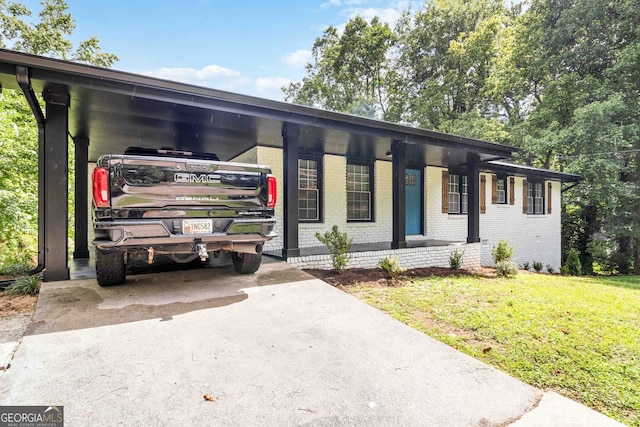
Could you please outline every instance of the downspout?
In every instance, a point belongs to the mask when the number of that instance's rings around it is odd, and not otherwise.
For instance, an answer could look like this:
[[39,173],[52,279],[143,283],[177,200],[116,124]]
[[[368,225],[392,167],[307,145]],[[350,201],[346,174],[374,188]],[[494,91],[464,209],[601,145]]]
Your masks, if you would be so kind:
[[38,264],[35,269],[31,270],[28,274],[34,275],[39,273],[44,270],[45,266],[44,233],[44,201],[40,199],[44,193],[44,133],[45,117],[39,104],[36,96],[31,85],[28,68],[23,66],[16,66],[16,77],[19,85],[24,94],[33,114],[38,126]]

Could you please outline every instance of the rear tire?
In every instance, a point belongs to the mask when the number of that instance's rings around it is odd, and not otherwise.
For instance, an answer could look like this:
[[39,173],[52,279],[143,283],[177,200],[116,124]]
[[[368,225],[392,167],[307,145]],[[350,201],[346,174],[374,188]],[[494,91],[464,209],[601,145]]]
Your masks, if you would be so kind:
[[233,252],[232,254],[233,264],[236,271],[241,274],[252,274],[257,271],[260,266],[262,257],[261,254],[253,254]]
[[104,252],[98,249],[96,251],[96,276],[98,284],[102,287],[119,285],[125,282],[126,273],[124,257],[124,252],[119,251],[109,252]]

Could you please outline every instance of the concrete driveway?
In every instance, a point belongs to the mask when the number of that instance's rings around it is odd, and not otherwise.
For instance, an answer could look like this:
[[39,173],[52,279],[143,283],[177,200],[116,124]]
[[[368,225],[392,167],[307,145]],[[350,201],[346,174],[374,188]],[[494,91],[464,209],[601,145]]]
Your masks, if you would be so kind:
[[[254,276],[238,276],[230,266],[130,276],[124,286],[101,288],[91,279],[43,284],[33,322],[15,354],[10,367],[0,378],[0,405],[64,405],[66,425],[278,425],[456,426],[617,425],[613,420],[554,393],[544,393],[436,341],[323,282],[283,262],[266,262]],[[208,393],[215,401],[202,398]]]

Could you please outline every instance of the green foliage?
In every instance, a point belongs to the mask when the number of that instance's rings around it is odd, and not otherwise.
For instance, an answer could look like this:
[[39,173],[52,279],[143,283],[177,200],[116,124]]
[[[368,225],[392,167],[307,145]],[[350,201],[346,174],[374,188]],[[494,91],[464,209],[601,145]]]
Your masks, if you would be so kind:
[[522,270],[523,269],[527,271],[529,271],[531,267],[530,263],[528,262],[524,262],[522,266]]
[[630,426],[640,426],[640,365],[637,358],[640,353],[640,278],[635,276],[563,277],[552,275],[523,275],[507,280],[472,277],[432,277],[407,281],[404,286],[384,287],[359,284],[344,289],[366,302],[385,311],[398,320],[528,383],[543,389],[552,389]]
[[534,261],[533,263],[533,267],[536,272],[541,272],[543,268],[543,263],[538,261]]
[[[38,159],[37,125],[22,93],[11,90],[3,90],[0,96],[0,265],[19,262],[32,263],[37,253],[38,201],[37,195]],[[118,59],[115,55],[102,52],[96,37],[81,41],[75,49],[70,39],[76,25],[68,10],[67,4],[62,0],[46,0],[42,2],[42,8],[36,19],[23,4],[0,1],[0,47],[105,67],[109,67]],[[69,185],[73,186],[73,158],[71,154]],[[74,195],[70,191],[69,200],[73,205]],[[39,103],[44,108],[41,98]]]
[[302,83],[293,83],[286,91],[288,100],[340,111],[384,119],[520,147],[515,160],[528,164],[583,175],[584,182],[563,194],[562,232],[563,258],[567,256],[568,248],[577,248],[584,274],[591,274],[594,265],[608,272],[640,272],[640,99],[640,0],[603,2],[592,0],[561,1],[533,0],[525,4],[517,2],[509,7],[499,0],[432,0],[418,10],[405,10],[393,31],[374,20],[369,24],[361,18],[350,19],[343,34],[331,26],[313,46],[313,60]]
[[388,256],[378,262],[378,267],[382,268],[392,279],[396,278],[403,272],[407,270],[401,266],[397,257],[391,256],[393,257]]
[[463,258],[465,250],[459,251],[457,247],[451,253],[449,257],[449,265],[451,269],[460,269],[462,266]]
[[546,265],[547,271],[549,274],[553,274],[555,271],[555,269],[549,264]]
[[6,288],[5,290],[8,294],[13,295],[35,295],[39,293],[40,283],[40,277],[36,276],[28,276],[17,279]]
[[334,26],[329,26],[321,37],[316,39],[312,49],[313,62],[307,65],[307,75],[301,83],[292,83],[283,90],[287,101],[369,117],[385,118],[392,94],[386,89],[395,77],[395,71],[390,67],[387,55],[397,39],[388,25],[380,21],[377,17],[368,22],[358,15],[347,23],[341,35]]
[[25,274],[33,268],[30,264],[24,263],[13,263],[15,264],[0,265],[0,276],[15,276]]
[[579,257],[578,253],[575,249],[571,249],[565,261],[566,273],[573,276],[578,276],[582,274],[582,268]]
[[498,276],[503,277],[510,278],[516,276],[518,273],[518,268],[516,264],[510,260],[501,260],[497,261],[495,265],[497,274]]
[[353,239],[348,237],[347,233],[340,233],[337,225],[334,225],[331,232],[326,232],[322,235],[316,231],[315,237],[326,246],[332,259],[332,264],[335,271],[341,273],[347,264],[348,258],[348,253],[351,247]]
[[514,247],[513,246],[509,246],[506,240],[499,241],[497,246],[492,249],[491,252],[495,264],[504,261],[509,261],[511,260]]

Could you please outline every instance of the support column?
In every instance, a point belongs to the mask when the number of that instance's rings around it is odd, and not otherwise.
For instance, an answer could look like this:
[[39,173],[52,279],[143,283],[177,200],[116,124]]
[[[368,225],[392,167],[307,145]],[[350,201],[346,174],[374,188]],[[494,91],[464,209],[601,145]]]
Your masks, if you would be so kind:
[[282,129],[283,145],[283,163],[284,225],[283,246],[282,255],[284,259],[300,256],[298,224],[299,217],[298,210],[298,171],[299,137],[300,131],[297,126],[286,122]]
[[84,259],[89,258],[88,238],[88,154],[89,140],[84,138],[74,138],[75,152],[75,181],[74,185],[75,193],[75,248],[73,255],[73,259]]
[[398,141],[394,141],[391,146],[392,158],[392,216],[393,220],[392,241],[392,249],[397,249],[406,248],[406,216],[405,212],[406,206],[405,202],[406,198],[405,191],[406,193],[406,145]]
[[467,157],[468,183],[468,232],[467,243],[475,243],[480,242],[479,226],[480,210],[480,168],[479,170],[480,161],[479,156],[474,153],[470,153]]
[[46,104],[46,113],[44,143],[44,198],[40,197],[40,202],[44,204],[45,267],[44,276],[44,281],[69,280],[69,274],[67,254],[68,250],[68,174],[68,96],[66,92],[46,90],[42,94]]

